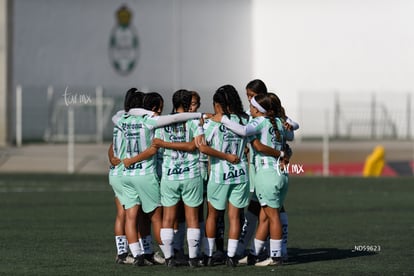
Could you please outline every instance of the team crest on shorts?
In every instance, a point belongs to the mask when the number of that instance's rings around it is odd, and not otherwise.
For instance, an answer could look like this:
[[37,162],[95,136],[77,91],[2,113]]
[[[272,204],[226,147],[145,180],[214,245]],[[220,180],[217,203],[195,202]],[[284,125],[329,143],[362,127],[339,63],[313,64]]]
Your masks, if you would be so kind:
[[132,24],[132,12],[127,6],[123,5],[116,12],[117,25],[113,28],[110,35],[109,46],[109,55],[113,68],[121,75],[127,75],[132,72],[136,65],[138,58],[138,47],[139,45],[137,32],[135,28]]

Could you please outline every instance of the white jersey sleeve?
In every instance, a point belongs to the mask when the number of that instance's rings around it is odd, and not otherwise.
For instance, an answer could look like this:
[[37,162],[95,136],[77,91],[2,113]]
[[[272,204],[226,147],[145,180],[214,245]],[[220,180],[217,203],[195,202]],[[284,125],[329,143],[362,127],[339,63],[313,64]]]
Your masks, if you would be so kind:
[[202,114],[203,113],[201,113],[182,112],[184,113],[179,113],[171,115],[167,115],[155,117],[152,118],[157,121],[156,122],[155,127],[160,127],[179,122],[183,122],[186,121],[193,119],[197,119],[201,118]]
[[221,124],[222,123],[228,128],[238,135],[245,137],[246,136],[251,136],[256,134],[260,132],[256,127],[255,120],[252,120],[249,124],[245,126],[237,123],[237,122],[230,120],[227,116],[223,116],[221,120]]
[[128,112],[130,115],[141,116],[147,115],[152,116],[153,116],[154,112],[146,109],[140,108],[133,108],[128,111]]
[[292,130],[294,131],[298,129],[299,129],[299,124],[291,119],[292,118],[287,117],[286,120],[287,123],[292,126]]
[[118,111],[112,118],[112,122],[115,124],[117,123],[122,116],[122,115],[126,113],[130,115],[140,116],[147,115],[151,116],[155,113],[154,112],[141,108],[132,108],[134,109],[130,109],[127,113],[123,110]]
[[117,123],[121,118],[124,113],[125,115],[125,111],[123,110],[118,111],[113,117],[112,115],[112,122],[116,125]]

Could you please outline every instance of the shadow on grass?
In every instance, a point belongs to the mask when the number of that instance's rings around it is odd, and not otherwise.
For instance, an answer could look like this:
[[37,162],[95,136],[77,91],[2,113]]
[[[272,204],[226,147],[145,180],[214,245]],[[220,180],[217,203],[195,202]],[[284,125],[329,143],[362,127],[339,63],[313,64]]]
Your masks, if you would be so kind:
[[335,260],[367,256],[376,255],[378,252],[359,251],[355,251],[350,249],[326,248],[317,248],[309,249],[293,248],[289,248],[289,259],[286,265],[291,265],[304,263],[324,261]]

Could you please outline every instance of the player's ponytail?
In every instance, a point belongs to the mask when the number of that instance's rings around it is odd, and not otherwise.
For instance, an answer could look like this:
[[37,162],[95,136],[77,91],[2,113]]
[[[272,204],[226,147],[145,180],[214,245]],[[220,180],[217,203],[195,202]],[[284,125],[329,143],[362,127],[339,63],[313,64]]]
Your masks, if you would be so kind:
[[256,95],[254,98],[257,103],[266,110],[265,114],[266,118],[270,121],[273,127],[273,134],[276,137],[277,141],[280,141],[280,132],[277,126],[276,119],[275,121],[276,114],[274,106],[272,102],[272,100],[269,94],[263,94],[259,95]]

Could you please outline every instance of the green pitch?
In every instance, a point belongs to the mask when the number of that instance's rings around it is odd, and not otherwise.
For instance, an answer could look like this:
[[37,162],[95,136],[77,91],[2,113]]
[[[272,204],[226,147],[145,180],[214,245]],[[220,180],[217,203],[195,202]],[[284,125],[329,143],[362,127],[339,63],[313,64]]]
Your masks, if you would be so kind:
[[244,273],[244,275],[323,274],[327,275],[374,274],[388,275],[401,274],[409,275],[414,273],[414,178],[377,178],[373,179],[347,178],[292,177],[285,207],[289,216],[289,261],[281,267],[254,267],[240,266],[233,269],[223,266],[193,269],[182,267],[170,269],[163,266],[143,267],[138,268],[131,265],[118,265],[114,264],[115,252],[113,226],[115,211],[112,192],[107,182],[107,176],[28,175],[0,174],[0,275],[176,275],[189,274],[212,275],[222,274],[233,275]]

